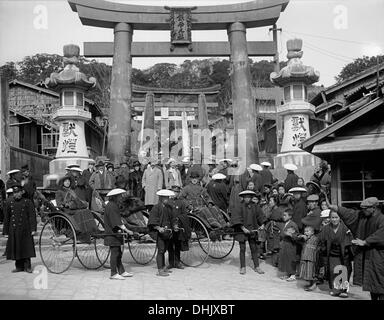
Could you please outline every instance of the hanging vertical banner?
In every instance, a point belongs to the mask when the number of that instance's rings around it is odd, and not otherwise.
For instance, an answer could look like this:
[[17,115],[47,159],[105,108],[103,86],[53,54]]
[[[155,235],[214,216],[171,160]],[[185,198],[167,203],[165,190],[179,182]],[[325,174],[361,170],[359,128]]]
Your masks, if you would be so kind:
[[187,115],[185,111],[182,111],[182,132],[183,150],[183,156],[186,157],[190,157],[190,141],[189,132],[188,128]]

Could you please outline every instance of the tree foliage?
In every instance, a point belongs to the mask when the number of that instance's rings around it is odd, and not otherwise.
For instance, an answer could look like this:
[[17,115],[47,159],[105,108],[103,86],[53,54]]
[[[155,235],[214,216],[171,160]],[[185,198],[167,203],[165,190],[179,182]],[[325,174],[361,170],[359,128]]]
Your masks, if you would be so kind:
[[[132,68],[132,79],[135,84],[145,86],[171,88],[178,89],[203,88],[219,84],[221,85],[221,90],[218,97],[220,109],[223,110],[229,106],[231,99],[231,88],[230,75],[231,65],[229,60],[212,59],[194,60],[185,60],[182,64],[178,65],[171,63],[158,63],[144,70]],[[16,62],[8,62],[4,65],[0,67],[2,74],[10,80],[16,79],[30,83],[35,84],[45,80],[52,72],[60,72],[63,68],[63,57],[55,54],[47,54],[43,53],[25,57],[22,61]],[[94,101],[102,108],[108,108],[109,104],[111,73],[112,67],[106,64],[80,57],[79,66],[80,71],[84,73],[89,77],[92,76],[97,79],[97,86],[89,91],[86,96]],[[271,73],[274,69],[273,63],[265,60],[256,62],[249,59],[252,84],[258,87],[271,87],[272,84],[269,79]],[[282,68],[287,63],[281,63]]]
[[343,68],[337,77],[335,77],[336,81],[339,83],[365,70],[372,67],[377,65],[377,60],[380,64],[384,62],[384,55],[382,55],[377,57],[375,56],[370,57],[366,56],[363,56],[363,58],[358,58],[356,59],[352,62],[343,67]]

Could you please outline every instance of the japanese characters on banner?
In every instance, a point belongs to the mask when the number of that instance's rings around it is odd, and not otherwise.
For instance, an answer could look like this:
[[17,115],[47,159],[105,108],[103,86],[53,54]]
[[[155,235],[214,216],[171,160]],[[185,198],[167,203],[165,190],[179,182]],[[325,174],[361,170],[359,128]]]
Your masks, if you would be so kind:
[[302,114],[293,114],[284,116],[284,134],[282,147],[281,152],[298,151],[303,151],[298,147],[303,141],[310,137],[309,122],[308,115]]
[[72,120],[67,120],[60,123],[60,139],[58,148],[56,158],[61,157],[82,157],[87,156],[87,152],[84,133],[83,123],[78,121]]

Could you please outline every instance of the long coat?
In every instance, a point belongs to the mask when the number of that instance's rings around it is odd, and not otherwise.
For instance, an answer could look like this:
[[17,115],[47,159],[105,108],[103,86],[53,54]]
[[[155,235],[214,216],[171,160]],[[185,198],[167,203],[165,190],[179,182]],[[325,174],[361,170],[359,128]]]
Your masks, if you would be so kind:
[[[119,226],[123,224],[118,205],[114,201],[109,201],[105,208],[104,218],[105,228],[105,233],[108,234],[116,233],[120,230]],[[123,236],[118,235],[114,236],[115,235],[104,236],[104,244],[107,246],[118,246],[123,245]]]
[[305,217],[306,217],[308,211],[307,208],[306,204],[303,198],[300,198],[297,202],[296,199],[293,208],[293,212],[292,221],[295,222],[300,232],[302,231],[303,227],[302,219]]
[[143,199],[143,195],[142,182],[143,172],[140,170],[136,171],[134,171],[129,174],[128,184],[128,188],[132,193],[133,196],[138,198]]
[[284,184],[286,192],[289,192],[290,189],[297,186],[297,183],[299,178],[294,172],[290,173],[292,172],[288,173],[286,178],[284,182]]
[[220,208],[222,210],[226,212],[228,207],[228,191],[225,182],[218,182],[214,180],[213,180],[208,183],[208,184],[206,188],[208,193],[216,206]]
[[30,199],[24,198],[17,200],[12,197],[5,202],[4,218],[3,235],[8,235],[8,239],[6,247],[6,256],[8,260],[16,260],[34,257],[36,256],[33,237],[31,233],[36,231],[37,227],[36,215],[33,203]]
[[240,233],[235,235],[235,240],[241,242],[245,241],[249,237],[241,232],[241,226],[243,226],[249,230],[256,230],[267,221],[260,207],[256,203],[251,202],[247,205],[244,201],[238,209],[233,212],[231,218],[231,225],[234,226],[236,232]]
[[367,291],[378,294],[384,294],[384,214],[377,214],[370,217],[366,217],[357,210],[349,209],[340,206],[338,212],[340,217],[351,231],[354,237],[366,241],[367,246],[357,247],[354,253],[354,283],[362,286],[364,291]]
[[142,186],[145,192],[145,205],[154,205],[158,203],[158,197],[155,193],[159,190],[162,189],[163,183],[163,177],[161,169],[160,169],[156,166],[152,168],[151,166],[148,166],[145,170],[143,174],[142,181]]
[[107,183],[107,172],[105,169],[102,174],[100,171],[94,172],[91,176],[89,180],[89,185],[93,190],[102,189],[108,189],[106,185],[110,183]]
[[265,184],[269,184],[272,185],[273,183],[273,176],[270,170],[265,168],[260,172],[261,178],[261,183],[263,187]]
[[233,211],[240,207],[241,202],[241,198],[239,195],[240,192],[243,191],[239,180],[239,176],[233,176],[231,177],[230,190],[231,190],[229,200],[229,214],[231,215]]
[[[279,271],[288,273],[289,275],[295,274],[296,252],[297,252],[296,243],[298,231],[298,227],[294,221],[290,220],[282,225],[282,229],[280,235],[281,240],[280,244],[279,259]],[[294,233],[290,237],[284,233],[289,229],[293,229]]]

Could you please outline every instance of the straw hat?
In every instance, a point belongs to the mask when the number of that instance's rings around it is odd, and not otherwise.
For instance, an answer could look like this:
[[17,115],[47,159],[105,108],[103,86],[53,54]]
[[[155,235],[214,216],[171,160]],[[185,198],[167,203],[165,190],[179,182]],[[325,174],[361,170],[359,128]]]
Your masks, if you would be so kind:
[[107,195],[107,197],[109,197],[121,194],[126,193],[126,190],[118,188],[111,190]]

